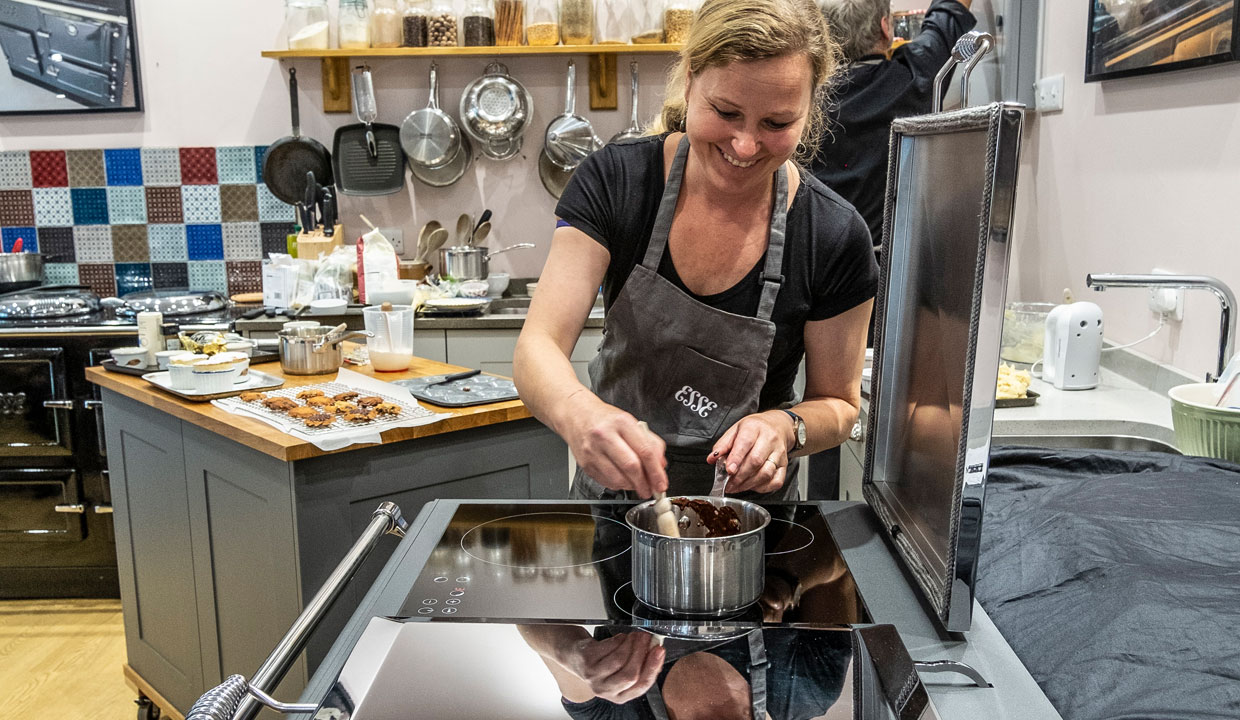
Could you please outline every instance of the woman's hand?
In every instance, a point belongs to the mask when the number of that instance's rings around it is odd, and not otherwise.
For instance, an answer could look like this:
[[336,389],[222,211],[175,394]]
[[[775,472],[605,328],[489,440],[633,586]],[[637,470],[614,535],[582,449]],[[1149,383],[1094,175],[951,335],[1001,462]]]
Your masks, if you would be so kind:
[[605,487],[616,490],[631,490],[644,499],[650,497],[656,492],[666,492],[668,485],[666,472],[665,443],[658,435],[641,426],[632,415],[590,396],[587,407],[574,414],[574,419],[565,436],[578,463],[590,477]]
[[779,409],[745,416],[725,432],[715,444],[712,452],[707,459],[712,465],[723,461],[730,477],[726,491],[731,494],[749,490],[762,493],[774,492],[785,483],[792,429],[791,417]]
[[641,631],[619,634],[600,641],[590,638],[577,641],[557,653],[555,660],[571,673],[581,679],[596,696],[617,704],[624,704],[646,693],[657,679],[665,658],[665,649],[654,642],[654,635]]

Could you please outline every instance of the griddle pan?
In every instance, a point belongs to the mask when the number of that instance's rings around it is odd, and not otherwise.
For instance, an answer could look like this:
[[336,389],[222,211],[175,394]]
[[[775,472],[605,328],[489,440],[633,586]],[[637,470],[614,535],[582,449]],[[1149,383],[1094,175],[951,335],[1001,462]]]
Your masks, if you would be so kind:
[[312,172],[319,184],[331,185],[334,181],[331,155],[319,141],[300,135],[299,118],[298,89],[295,68],[289,68],[290,101],[292,120],[292,135],[281,138],[269,146],[264,157],[262,171],[263,180],[272,194],[285,203],[294,204],[301,202],[305,190],[307,172]]
[[405,155],[400,142],[400,129],[395,125],[376,123],[377,111],[370,69],[365,66],[355,69],[353,78],[354,104],[359,123],[338,128],[334,136],[333,163],[337,188],[342,194],[365,196],[392,194],[400,191],[404,185]]

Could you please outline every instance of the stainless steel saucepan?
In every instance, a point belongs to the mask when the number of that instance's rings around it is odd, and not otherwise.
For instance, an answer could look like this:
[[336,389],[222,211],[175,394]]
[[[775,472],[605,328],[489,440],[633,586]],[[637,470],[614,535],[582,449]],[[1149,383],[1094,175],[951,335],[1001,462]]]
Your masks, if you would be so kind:
[[42,281],[46,256],[39,253],[25,252],[0,253],[0,291],[18,290],[39,285]]
[[536,247],[535,243],[518,243],[492,252],[487,248],[464,245],[442,248],[439,252],[439,273],[461,281],[478,280],[485,280],[489,273],[489,257],[513,250]]
[[278,332],[281,367],[284,373],[292,375],[315,375],[335,372],[343,365],[343,352],[341,345],[342,341],[364,337],[371,337],[373,333],[366,331],[343,332],[343,326],[333,327],[323,327],[282,330]]
[[[626,520],[632,531],[632,587],[637,598],[647,605],[662,611],[679,615],[717,616],[747,607],[758,600],[764,585],[765,532],[770,520],[770,514],[759,505],[739,499],[690,495],[689,500],[702,500],[734,509],[740,521],[740,531],[732,536],[706,538],[702,529],[691,523],[681,522],[681,537],[671,537],[660,534],[653,500],[635,506],[626,513]],[[674,507],[679,521],[682,515],[680,508]]]

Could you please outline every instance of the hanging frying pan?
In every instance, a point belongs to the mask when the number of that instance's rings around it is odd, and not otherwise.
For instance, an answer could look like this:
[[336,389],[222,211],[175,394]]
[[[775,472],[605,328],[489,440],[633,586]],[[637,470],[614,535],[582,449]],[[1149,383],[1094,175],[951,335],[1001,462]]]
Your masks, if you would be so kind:
[[431,170],[437,169],[453,163],[460,148],[462,132],[452,117],[439,108],[437,65],[432,62],[430,70],[428,107],[412,111],[401,124],[400,137],[402,147],[407,157],[411,170],[416,166]]
[[432,187],[445,187],[456,183],[464,174],[469,165],[472,158],[472,149],[471,144],[467,136],[461,135],[460,144],[454,157],[444,166],[437,168],[428,168],[413,162],[410,157],[408,164],[411,173],[414,178]]
[[262,171],[263,180],[272,194],[285,203],[294,204],[300,203],[304,195],[306,172],[313,172],[317,182],[321,184],[330,184],[334,181],[331,155],[323,145],[314,139],[300,136],[298,89],[295,68],[289,68],[290,101],[292,120],[292,135],[281,138],[269,146],[264,157]]
[[634,60],[631,64],[631,111],[630,126],[614,135],[608,142],[612,142],[641,137],[645,131],[640,122],[638,108],[638,63]]
[[367,65],[354,69],[353,84],[355,113],[360,123],[339,127],[334,135],[333,164],[337,190],[344,194],[366,196],[392,194],[400,191],[404,184],[405,156],[400,144],[400,129],[395,125],[375,123],[378,114],[370,69]]

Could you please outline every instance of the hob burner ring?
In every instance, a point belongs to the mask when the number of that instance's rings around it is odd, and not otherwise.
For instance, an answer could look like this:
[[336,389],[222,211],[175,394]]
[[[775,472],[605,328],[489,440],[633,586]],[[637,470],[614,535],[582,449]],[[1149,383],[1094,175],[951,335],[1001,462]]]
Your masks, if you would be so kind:
[[[631,547],[631,532],[627,525],[611,518],[587,513],[546,511],[511,515],[486,521],[471,528],[461,537],[460,546],[467,555],[486,564],[504,567],[551,570],[567,569],[593,565],[611,560],[629,551]],[[590,537],[597,542],[600,533],[616,533],[615,551],[601,557],[575,557],[574,546],[568,539],[573,528],[549,525],[557,516],[578,525],[583,536],[588,524]],[[503,527],[498,525],[525,518],[540,518],[526,527]],[[521,562],[517,556],[529,558]]]

